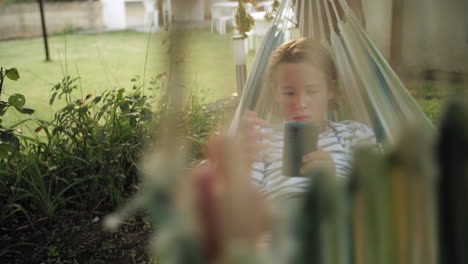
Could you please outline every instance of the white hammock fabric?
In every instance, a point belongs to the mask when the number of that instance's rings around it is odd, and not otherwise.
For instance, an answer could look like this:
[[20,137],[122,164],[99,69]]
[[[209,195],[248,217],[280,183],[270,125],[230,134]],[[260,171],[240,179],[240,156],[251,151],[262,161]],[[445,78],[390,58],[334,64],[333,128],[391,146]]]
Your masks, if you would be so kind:
[[[248,109],[255,110],[260,117],[268,119],[269,110],[263,105],[259,99],[263,85],[263,80],[269,58],[272,52],[286,40],[285,35],[293,39],[304,36],[320,39],[323,45],[328,48],[335,59],[340,80],[340,90],[344,101],[342,107],[330,114],[330,119],[335,121],[349,119],[364,123],[374,129],[378,141],[382,144],[394,142],[399,125],[403,121],[416,122],[434,132],[433,124],[424,114],[396,74],[359,24],[358,19],[344,0],[304,0],[300,1],[282,0],[276,16],[259,48],[241,96],[241,99],[231,126],[231,133],[236,130],[244,111]],[[293,24],[299,25],[299,34],[291,34]]]

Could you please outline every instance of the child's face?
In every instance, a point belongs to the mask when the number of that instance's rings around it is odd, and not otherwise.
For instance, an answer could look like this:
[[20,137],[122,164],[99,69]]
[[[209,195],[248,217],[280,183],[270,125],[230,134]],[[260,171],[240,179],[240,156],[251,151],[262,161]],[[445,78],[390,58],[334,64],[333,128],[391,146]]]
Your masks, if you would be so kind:
[[275,97],[283,117],[287,121],[297,121],[316,122],[320,124],[324,121],[328,110],[328,100],[335,98],[334,88],[329,86],[335,84],[327,79],[325,73],[321,70],[311,65],[304,63],[284,63],[277,66],[276,72],[277,84]]

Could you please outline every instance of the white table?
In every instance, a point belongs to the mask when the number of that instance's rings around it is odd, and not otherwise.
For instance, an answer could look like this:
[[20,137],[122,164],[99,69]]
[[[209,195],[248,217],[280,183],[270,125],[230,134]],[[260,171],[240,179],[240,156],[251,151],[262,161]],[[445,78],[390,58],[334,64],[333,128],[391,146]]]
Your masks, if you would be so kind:
[[272,6],[274,2],[275,1],[261,1],[263,2],[258,2],[257,6],[255,7],[260,8],[264,9],[262,10],[264,11],[268,11]]
[[218,2],[213,4],[212,7],[221,8],[235,8],[235,10],[238,6],[238,2],[237,1],[235,2]]
[[250,14],[254,19],[256,21],[260,21],[265,20],[266,11],[265,13],[265,11],[262,11],[258,12],[253,12]]

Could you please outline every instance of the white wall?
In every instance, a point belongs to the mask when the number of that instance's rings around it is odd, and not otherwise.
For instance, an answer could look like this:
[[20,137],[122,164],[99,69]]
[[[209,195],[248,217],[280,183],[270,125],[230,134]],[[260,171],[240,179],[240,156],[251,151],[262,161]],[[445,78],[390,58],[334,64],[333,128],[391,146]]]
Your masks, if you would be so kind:
[[106,28],[116,30],[125,29],[127,26],[125,6],[124,0],[101,0],[102,6],[102,10],[103,22]]
[[400,67],[404,70],[412,72],[419,72],[426,69],[438,70],[444,72],[451,72],[456,71],[468,73],[468,25],[466,17],[466,9],[467,3],[459,0],[412,0],[403,2],[403,15],[402,20],[403,26],[401,40],[402,49]]
[[204,0],[172,0],[172,13],[175,21],[204,21],[205,6],[204,8]]
[[[66,29],[72,29],[76,30],[93,28],[98,29],[103,28],[103,23],[101,13],[101,2],[93,2],[93,8],[89,9],[89,2],[47,2],[44,9],[48,34],[62,32]],[[35,1],[31,3],[13,4],[0,4],[0,39],[11,39],[42,36],[40,12],[38,5]],[[91,11],[92,9],[94,20],[94,27],[90,23]]]
[[370,38],[385,57],[385,58],[389,59],[391,47],[392,21],[392,0],[362,0],[364,14],[366,22],[366,31]]

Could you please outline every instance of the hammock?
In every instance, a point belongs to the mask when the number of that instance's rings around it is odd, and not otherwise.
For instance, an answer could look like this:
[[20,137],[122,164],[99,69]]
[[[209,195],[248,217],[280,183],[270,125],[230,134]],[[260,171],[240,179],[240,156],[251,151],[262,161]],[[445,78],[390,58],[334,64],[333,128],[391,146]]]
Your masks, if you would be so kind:
[[[231,133],[236,130],[241,119],[243,112],[249,109],[255,110],[261,118],[268,119],[270,110],[259,98],[263,87],[263,80],[269,58],[272,52],[286,40],[285,35],[292,38],[306,36],[320,40],[324,46],[328,48],[335,60],[340,81],[339,85],[341,94],[345,100],[339,109],[330,114],[330,119],[334,121],[349,119],[364,123],[373,129],[380,144],[394,143],[399,124],[403,122],[416,122],[431,131],[435,130],[433,124],[426,116],[382,55],[369,38],[359,23],[358,19],[348,5],[345,0],[304,0],[300,1],[282,0],[276,16],[260,46],[249,74],[241,96],[240,102],[231,125]],[[299,26],[299,34],[293,34],[297,29],[291,28],[295,23]]]
[[[340,82],[341,97],[346,99],[342,107],[330,114],[330,119],[335,121],[349,119],[359,121],[373,128],[380,144],[394,144],[401,120],[416,122],[427,130],[434,131],[433,125],[423,113],[394,72],[360,26],[357,17],[343,0],[301,0],[282,0],[276,16],[259,47],[231,126],[231,134],[236,131],[245,110],[255,110],[260,117],[270,120],[270,108],[262,96],[265,71],[271,53],[287,39],[307,36],[320,39],[335,59]],[[159,228],[158,243],[163,259],[169,263],[205,263],[200,259],[197,237],[192,234],[193,223],[188,223],[196,217],[193,210],[185,211],[168,202],[168,197],[193,197],[183,188],[178,188],[184,180],[184,148],[176,148],[178,136],[168,132],[163,147],[159,148],[143,170],[148,175],[145,190],[115,216],[106,219],[106,226],[113,227],[137,208],[147,206],[155,224]],[[302,240],[303,249],[294,263],[353,263],[354,256],[352,236],[348,221],[352,208],[350,194],[343,184],[326,182],[333,178],[326,175],[313,175],[311,189],[307,194],[304,213],[308,213],[307,217],[300,215],[295,218],[310,231],[294,237]],[[383,161],[365,152],[358,156],[358,164],[367,164],[356,170],[359,175],[361,169],[366,173],[365,184],[362,188],[370,209],[365,217],[370,220],[362,223],[372,223],[369,227],[371,237],[365,237],[366,263],[391,263],[389,240],[389,225],[387,193],[379,191],[390,187],[388,175],[382,172]],[[248,185],[245,177],[239,177],[239,151],[226,152],[229,156],[229,164],[224,164],[226,175],[233,185],[227,200],[232,203],[225,207],[235,213],[224,219],[232,224],[241,217],[238,225],[242,227],[253,224],[249,216],[257,209],[242,210],[244,205],[252,205],[255,200],[243,194]],[[281,260],[289,255],[291,246],[288,238],[279,240],[282,244],[275,245],[276,254],[266,261],[253,261],[242,255],[238,263],[292,263]],[[200,176],[195,189],[195,194],[203,194],[203,201],[214,201],[207,194],[216,172],[208,167],[207,171],[194,171]],[[202,215],[212,220],[213,207],[206,203]],[[168,118],[169,131],[176,131],[175,118]],[[171,89],[171,93],[176,99],[180,98],[180,90]],[[208,231],[215,230],[209,221],[204,221]],[[305,235],[316,232],[320,227],[320,237]],[[303,262],[313,258],[316,262]],[[207,238],[217,237],[210,233]],[[326,211],[327,215],[316,215]],[[219,147],[219,153],[226,149]],[[216,241],[208,245],[216,245]],[[305,231],[299,228],[298,232]],[[307,222],[302,219],[312,220]]]

